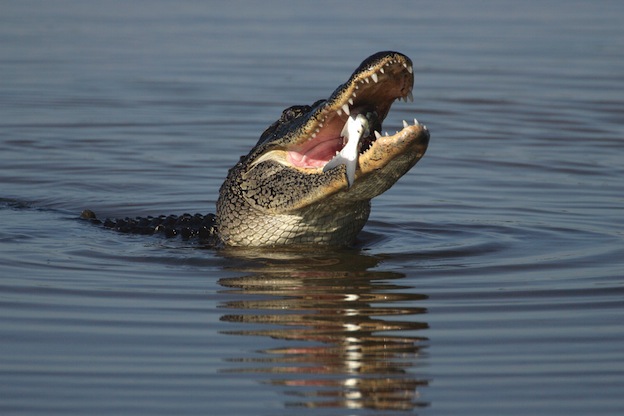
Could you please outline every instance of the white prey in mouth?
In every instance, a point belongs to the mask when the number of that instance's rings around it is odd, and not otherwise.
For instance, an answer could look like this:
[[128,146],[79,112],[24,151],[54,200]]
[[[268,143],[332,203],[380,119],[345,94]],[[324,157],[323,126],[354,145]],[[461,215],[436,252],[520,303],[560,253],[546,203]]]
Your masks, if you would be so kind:
[[344,164],[346,168],[346,174],[349,188],[351,187],[355,179],[355,172],[358,161],[359,147],[359,143],[362,137],[370,135],[368,118],[359,113],[356,117],[350,116],[342,130],[341,136],[347,139],[347,143],[339,153],[323,167],[323,173],[329,170]]

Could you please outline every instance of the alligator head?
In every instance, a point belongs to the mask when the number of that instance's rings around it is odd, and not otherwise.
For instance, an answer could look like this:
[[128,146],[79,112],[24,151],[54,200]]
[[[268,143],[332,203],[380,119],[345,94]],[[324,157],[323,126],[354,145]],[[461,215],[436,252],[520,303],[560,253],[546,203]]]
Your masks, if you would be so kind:
[[[309,106],[294,106],[284,110],[280,118],[263,133],[255,147],[232,168],[220,190],[216,213],[218,233],[223,244],[237,246],[257,246],[313,243],[331,245],[350,245],[369,217],[371,199],[387,190],[424,155],[429,141],[429,133],[425,127],[417,122],[410,124],[403,122],[404,128],[393,135],[381,134],[382,123],[396,99],[412,100],[413,68],[410,58],[396,52],[380,52],[365,59],[345,83],[341,85],[325,100],[320,100]],[[341,164],[327,170],[327,165],[343,148],[347,142],[344,132],[349,117],[364,114],[368,123],[367,134],[359,139],[353,178],[347,174],[347,164]]]

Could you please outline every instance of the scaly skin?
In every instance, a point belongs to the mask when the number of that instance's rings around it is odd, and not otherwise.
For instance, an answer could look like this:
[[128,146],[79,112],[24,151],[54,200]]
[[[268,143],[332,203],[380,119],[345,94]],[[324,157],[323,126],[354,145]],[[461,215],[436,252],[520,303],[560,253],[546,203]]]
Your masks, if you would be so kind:
[[[368,219],[371,199],[384,192],[415,165],[425,153],[429,140],[429,131],[418,122],[411,126],[404,122],[404,129],[391,136],[380,136],[381,124],[396,98],[412,99],[413,76],[412,61],[398,52],[379,52],[364,60],[346,82],[338,87],[327,100],[320,100],[310,106],[295,106],[284,110],[282,116],[263,133],[255,147],[231,169],[219,192],[216,215],[199,215],[176,218],[166,217],[107,220],[103,223],[106,227],[125,232],[149,233],[162,232],[168,235],[198,236],[216,245],[246,246],[296,245],[300,244],[351,245]],[[353,116],[360,114],[373,114],[370,124],[370,136],[361,139],[354,181],[349,187],[344,163],[323,173],[323,167],[347,144],[341,133],[349,116],[347,111]],[[91,211],[85,211],[81,217],[99,222]]]

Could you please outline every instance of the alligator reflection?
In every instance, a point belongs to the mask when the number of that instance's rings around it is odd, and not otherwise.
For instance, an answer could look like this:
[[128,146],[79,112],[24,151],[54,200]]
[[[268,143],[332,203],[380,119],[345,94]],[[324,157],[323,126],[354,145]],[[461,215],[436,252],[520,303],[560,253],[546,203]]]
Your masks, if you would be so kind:
[[286,394],[294,399],[285,401],[287,406],[358,408],[393,410],[410,410],[428,404],[419,400],[418,387],[427,385],[427,381],[415,374],[419,356],[423,355],[426,339],[413,333],[426,328],[428,324],[415,320],[414,316],[426,313],[426,309],[413,305],[427,296],[409,293],[410,288],[397,283],[404,276],[400,273],[368,270],[378,264],[376,259],[352,252],[344,252],[302,257],[292,254],[276,258],[256,260],[247,270],[250,274],[242,277],[221,279],[220,284],[228,289],[222,291],[235,299],[223,303],[222,307],[240,311],[222,316],[221,320],[238,324],[244,328],[224,332],[231,335],[264,336],[283,341],[282,346],[261,351],[257,358],[234,358],[227,360],[243,367],[226,370],[232,372],[273,374],[270,384],[288,387]]

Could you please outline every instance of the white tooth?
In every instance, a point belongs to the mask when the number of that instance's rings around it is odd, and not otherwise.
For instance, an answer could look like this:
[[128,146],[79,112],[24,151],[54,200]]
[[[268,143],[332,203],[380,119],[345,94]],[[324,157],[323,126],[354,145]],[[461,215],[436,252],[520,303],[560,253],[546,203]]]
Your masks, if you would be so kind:
[[320,128],[318,129],[322,128],[324,124],[323,123],[319,123],[318,127]]
[[351,97],[348,101],[350,105],[353,105],[354,103],[353,99]]
[[346,104],[345,103],[342,107],[342,111],[343,110],[345,114],[350,115],[350,113],[349,106]]
[[407,100],[408,98],[410,102],[413,102],[414,101],[414,97],[413,96],[412,91],[409,91],[406,97],[407,97]]
[[426,125],[423,125],[423,129],[426,130],[428,130]]
[[382,136],[381,135],[378,131],[374,131],[374,132],[376,139],[378,139]]
[[338,109],[337,112],[338,116],[342,116],[342,110]]
[[378,83],[378,75],[375,73],[374,72],[371,76],[371,77],[375,83]]
[[403,121],[403,127],[406,128],[410,125],[404,120]]
[[313,133],[311,136],[311,138],[315,138],[316,137],[316,133]]
[[417,119],[415,117],[414,119],[414,125],[417,125],[415,126],[419,125],[419,123]]
[[382,74],[385,73],[385,70],[382,66],[379,70]]
[[414,67],[410,66],[408,67],[407,68],[408,71],[411,75],[413,72],[413,68]]
[[370,82],[369,78],[365,78],[364,80],[367,84],[370,83]]
[[352,95],[355,99],[356,96],[356,93],[354,92],[353,91]]
[[384,133],[387,138],[389,135],[387,131]]

